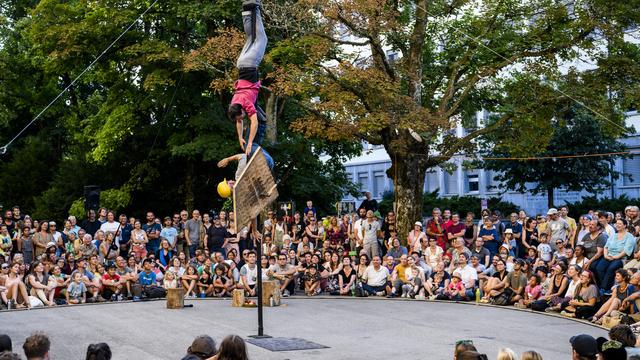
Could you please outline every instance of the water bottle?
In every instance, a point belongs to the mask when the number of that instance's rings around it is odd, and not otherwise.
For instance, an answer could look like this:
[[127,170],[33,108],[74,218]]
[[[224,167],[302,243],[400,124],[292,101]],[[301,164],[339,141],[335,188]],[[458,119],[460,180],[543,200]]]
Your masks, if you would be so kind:
[[355,297],[355,289],[353,286],[351,289],[351,297]]
[[270,296],[269,299],[269,303],[270,307],[274,307],[274,300],[273,296]]
[[479,288],[477,288],[475,294],[475,300],[476,302],[480,302],[481,298],[481,293]]

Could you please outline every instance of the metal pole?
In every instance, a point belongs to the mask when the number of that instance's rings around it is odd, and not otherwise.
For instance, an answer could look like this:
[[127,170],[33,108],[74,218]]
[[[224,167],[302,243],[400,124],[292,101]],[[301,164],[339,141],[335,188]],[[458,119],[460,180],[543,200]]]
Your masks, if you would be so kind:
[[258,260],[257,277],[257,292],[258,302],[257,306],[258,310],[258,336],[260,337],[264,336],[263,324],[263,320],[262,285],[262,276],[261,261],[262,251],[261,240],[258,240],[257,256]]

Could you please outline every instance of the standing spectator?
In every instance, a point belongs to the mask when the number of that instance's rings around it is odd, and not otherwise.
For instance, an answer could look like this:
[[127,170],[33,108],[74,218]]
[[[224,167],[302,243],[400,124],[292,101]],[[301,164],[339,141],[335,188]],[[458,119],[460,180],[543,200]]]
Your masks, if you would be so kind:
[[115,215],[113,211],[108,211],[107,214],[106,222],[105,222],[100,226],[100,230],[101,230],[105,233],[109,232],[113,232],[115,234],[118,230],[120,226],[120,223],[115,221]]
[[133,226],[127,222],[127,217],[124,213],[119,216],[119,226],[116,233],[116,243],[119,249],[119,256],[125,257],[129,254],[131,246],[131,235],[133,228]]
[[418,221],[414,223],[414,228],[409,233],[407,237],[407,242],[408,250],[415,251],[421,251],[422,245],[427,240],[427,236],[422,230],[422,223]]
[[139,259],[145,258],[148,253],[147,249],[148,237],[147,233],[142,229],[141,222],[135,219],[133,229],[131,233],[132,252]]
[[520,258],[524,258],[526,255],[526,249],[522,242],[523,236],[522,238],[523,232],[523,226],[518,221],[518,215],[515,213],[510,213],[510,222],[505,224],[505,234],[507,231],[507,229],[511,229],[512,233],[512,237],[515,241],[516,245],[516,249],[512,249],[516,257]]
[[448,241],[449,241],[449,245],[453,246],[455,239],[464,237],[466,230],[466,225],[460,222],[460,217],[458,213],[452,213],[450,223],[446,228]]
[[577,233],[577,225],[576,220],[568,216],[569,211],[568,206],[565,205],[560,208],[560,217],[564,220],[566,221],[569,226],[568,231],[569,229],[568,238],[569,244],[574,245],[575,241],[575,237]]
[[185,235],[186,224],[188,220],[188,213],[186,210],[182,210],[179,214],[178,219],[174,214],[173,221],[173,225],[176,229],[178,233],[176,244],[176,252],[179,254],[184,252],[187,262],[190,258],[190,254],[189,247]]
[[160,233],[160,241],[165,240],[169,243],[170,249],[175,250],[176,246],[176,242],[178,234],[178,232],[175,227],[172,226],[172,219],[169,217],[165,217],[163,222],[164,226]]
[[397,229],[396,224],[397,219],[396,218],[396,214],[392,211],[390,211],[385,218],[381,229],[383,233],[383,238],[386,240],[390,238],[391,234],[391,229]]
[[378,240],[381,234],[381,227],[379,222],[374,219],[374,215],[372,210],[367,210],[367,220],[363,224],[363,248],[368,257],[371,258],[376,255],[380,255],[380,250]]
[[484,245],[489,251],[492,256],[498,253],[498,249],[500,242],[500,236],[498,232],[493,223],[489,217],[485,217],[483,220],[484,226],[479,230],[478,237],[484,240]]
[[10,210],[6,210],[8,211],[5,211],[3,224],[7,226],[8,231],[11,233],[13,232],[16,224],[16,221],[14,221],[13,212]]
[[15,205],[12,208],[13,219],[16,223],[20,221],[23,221],[25,217],[22,213],[21,215],[21,210],[19,206]]
[[529,218],[525,220],[524,224],[522,231],[521,241],[525,252],[532,248],[537,250],[537,247],[539,243],[538,237],[537,224],[537,220],[534,218]]
[[200,240],[200,235],[202,223],[200,219],[200,212],[197,210],[193,210],[192,214],[192,218],[187,221],[186,220],[184,234],[185,232],[185,238],[189,251],[189,257],[194,257],[195,253],[198,248]]
[[376,200],[372,198],[372,194],[368,191],[367,190],[364,194],[365,198],[362,202],[358,209],[359,210],[364,208],[367,212],[370,211],[374,212],[378,210],[378,204]]
[[160,239],[161,225],[155,222],[155,216],[153,212],[147,212],[146,217],[147,222],[142,226],[142,230],[144,230],[147,234],[148,242],[146,246],[148,252],[154,253],[158,250],[160,243]]
[[93,237],[98,230],[100,229],[101,224],[96,218],[96,214],[95,210],[91,209],[87,211],[87,219],[82,222],[81,227],[85,230],[87,234],[89,234]]
[[438,246],[440,246],[446,252],[446,236],[444,228],[444,222],[440,215],[440,209],[434,208],[432,211],[432,218],[429,219],[426,224],[426,233],[429,238],[435,238]]
[[464,239],[465,239],[466,246],[470,248],[474,246],[474,243],[477,238],[478,231],[478,227],[474,222],[474,218],[475,216],[473,212],[468,212],[466,216],[464,225],[465,225]]
[[44,333],[40,332],[36,332],[30,336],[26,339],[23,345],[23,349],[27,360],[49,360],[50,341],[48,337]]
[[217,214],[214,218],[214,223],[207,229],[205,237],[205,244],[204,242],[205,250],[210,250],[210,253],[219,252],[226,256],[226,250],[225,248],[228,242],[231,237],[231,235],[226,228],[222,226],[221,221]]
[[34,236],[33,234],[34,254],[35,258],[39,258],[43,254],[44,254],[46,250],[47,244],[53,241],[53,237],[48,230],[48,222],[43,220]]
[[559,211],[555,208],[550,208],[547,213],[548,217],[547,226],[546,230],[549,238],[549,243],[553,251],[557,250],[555,245],[557,240],[559,240],[566,244],[569,233],[569,225],[566,220],[560,217]]
[[6,225],[5,226],[4,224],[0,226],[0,255],[8,256],[12,253],[11,252],[13,246],[12,244],[12,240]]

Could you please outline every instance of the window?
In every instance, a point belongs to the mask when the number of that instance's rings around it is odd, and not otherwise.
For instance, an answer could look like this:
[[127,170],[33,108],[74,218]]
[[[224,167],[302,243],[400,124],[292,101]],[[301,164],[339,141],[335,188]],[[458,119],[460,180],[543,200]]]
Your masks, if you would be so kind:
[[362,172],[358,173],[358,182],[360,186],[360,190],[363,191],[367,191],[369,190],[368,173],[366,172]]
[[467,171],[466,176],[466,189],[465,189],[467,193],[475,193],[479,192],[479,176],[476,169],[471,171]]
[[448,194],[458,194],[459,192],[458,187],[458,183],[457,170],[455,170],[450,174],[446,171],[444,171],[445,187],[447,195]]
[[372,192],[373,197],[382,197],[384,192],[385,182],[385,177],[386,177],[385,173],[381,172],[374,173],[373,194]]
[[623,160],[623,168],[624,178],[623,182],[624,186],[640,186],[640,155],[636,155],[634,156]]
[[497,181],[493,180],[496,175],[497,174],[493,171],[489,170],[485,170],[484,175],[485,173],[486,191],[489,192],[496,192],[498,191],[497,187],[498,185]]
[[439,180],[438,173],[436,170],[432,170],[428,172],[427,171],[426,180],[426,185],[427,183],[426,189],[428,192],[432,192],[438,190],[440,186],[439,184]]

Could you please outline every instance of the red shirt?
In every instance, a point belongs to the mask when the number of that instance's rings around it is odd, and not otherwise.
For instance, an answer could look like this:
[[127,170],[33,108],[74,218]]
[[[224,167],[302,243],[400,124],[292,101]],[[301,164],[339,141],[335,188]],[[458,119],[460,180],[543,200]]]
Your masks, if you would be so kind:
[[257,100],[259,91],[261,86],[261,82],[259,81],[255,83],[245,80],[237,80],[234,85],[235,91],[230,104],[240,104],[246,113],[248,118],[249,117],[257,113],[254,105]]
[[117,282],[120,281],[120,277],[118,274],[114,274],[114,276],[112,277],[107,273],[106,273],[102,276],[102,280],[105,281],[110,281],[112,280]]

